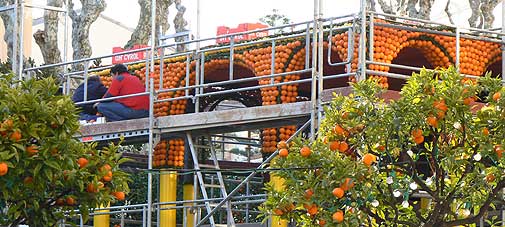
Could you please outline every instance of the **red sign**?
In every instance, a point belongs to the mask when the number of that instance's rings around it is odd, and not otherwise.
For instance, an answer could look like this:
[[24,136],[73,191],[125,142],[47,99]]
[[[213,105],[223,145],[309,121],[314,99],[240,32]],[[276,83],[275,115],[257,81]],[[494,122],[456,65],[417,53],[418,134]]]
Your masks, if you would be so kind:
[[[112,57],[112,64],[117,64],[121,63],[132,62],[145,59],[145,51],[138,51],[140,52],[135,52],[121,55],[117,55]],[[115,53],[119,53],[132,50],[148,47],[147,45],[133,45],[135,46],[131,49],[124,49],[120,47],[113,47],[112,52]]]
[[[243,32],[250,31],[263,28],[267,28],[269,26],[259,23],[241,23],[243,24],[239,24],[237,28],[231,28],[224,26],[218,26],[217,30],[217,34],[218,36]],[[261,37],[268,36],[268,31],[259,31],[261,32],[256,32],[245,34],[238,35],[234,36],[234,42],[253,39]],[[230,42],[230,37],[217,38],[216,43],[226,43]]]

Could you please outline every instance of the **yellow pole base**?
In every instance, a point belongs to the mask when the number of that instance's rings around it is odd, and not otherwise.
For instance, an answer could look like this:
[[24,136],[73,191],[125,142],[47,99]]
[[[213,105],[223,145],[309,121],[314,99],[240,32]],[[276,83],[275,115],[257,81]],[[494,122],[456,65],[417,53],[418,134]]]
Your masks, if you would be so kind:
[[[175,202],[176,200],[177,179],[177,175],[175,171],[170,172],[161,172],[160,177],[160,202]],[[160,227],[176,227],[176,209],[171,209],[169,210],[160,210]],[[172,207],[176,205],[162,205],[161,208]]]
[[[194,200],[194,189],[193,184],[184,184],[183,187],[183,200]],[[194,222],[195,218],[195,214],[188,208],[186,208],[186,220],[185,218],[186,223],[186,227],[193,227],[195,223]],[[184,205],[186,206],[193,205],[193,203],[185,203]]]
[[[93,219],[93,223],[94,227],[109,227],[110,225],[110,215],[108,214],[104,214],[102,215],[94,215]],[[107,213],[111,211],[109,210],[98,210],[100,211],[96,211],[96,213]],[[105,206],[101,206],[98,208],[102,208],[109,207],[109,205]]]
[[[279,177],[274,174],[271,174],[270,176],[270,180],[273,184],[274,185],[274,189],[279,191],[284,189],[284,179]],[[282,219],[278,216],[272,216],[271,219],[271,226],[274,227],[287,227],[288,222],[287,221],[287,220]]]

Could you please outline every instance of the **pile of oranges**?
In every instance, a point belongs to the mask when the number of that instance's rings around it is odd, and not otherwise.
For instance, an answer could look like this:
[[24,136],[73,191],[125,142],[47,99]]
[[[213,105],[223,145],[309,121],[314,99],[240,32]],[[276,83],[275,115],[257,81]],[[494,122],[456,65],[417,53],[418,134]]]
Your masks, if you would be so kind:
[[168,167],[184,167],[184,158],[185,148],[183,139],[172,139],[170,140],[162,140],[155,146],[154,150],[153,163],[153,167],[157,168]]

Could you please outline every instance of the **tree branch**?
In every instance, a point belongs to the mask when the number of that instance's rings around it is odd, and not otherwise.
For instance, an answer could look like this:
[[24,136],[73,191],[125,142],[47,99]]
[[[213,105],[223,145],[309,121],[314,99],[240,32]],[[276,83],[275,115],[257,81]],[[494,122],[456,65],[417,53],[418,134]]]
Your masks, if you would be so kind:
[[457,220],[445,222],[443,226],[457,226],[471,223],[475,223],[479,221],[488,210],[491,204],[496,198],[504,187],[505,187],[505,180],[501,180],[501,181],[497,183],[497,185],[488,196],[486,200],[480,208],[479,212],[477,215]]

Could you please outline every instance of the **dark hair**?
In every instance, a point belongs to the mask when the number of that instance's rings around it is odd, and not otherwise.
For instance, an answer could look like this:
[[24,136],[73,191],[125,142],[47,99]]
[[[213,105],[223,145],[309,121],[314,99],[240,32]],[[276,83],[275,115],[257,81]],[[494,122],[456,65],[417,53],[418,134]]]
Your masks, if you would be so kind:
[[122,64],[116,64],[115,66],[111,68],[110,72],[113,74],[119,73],[120,74],[126,72],[128,72],[128,70],[126,66]]
[[101,78],[97,75],[89,75],[88,77],[88,81],[99,81],[100,79]]

